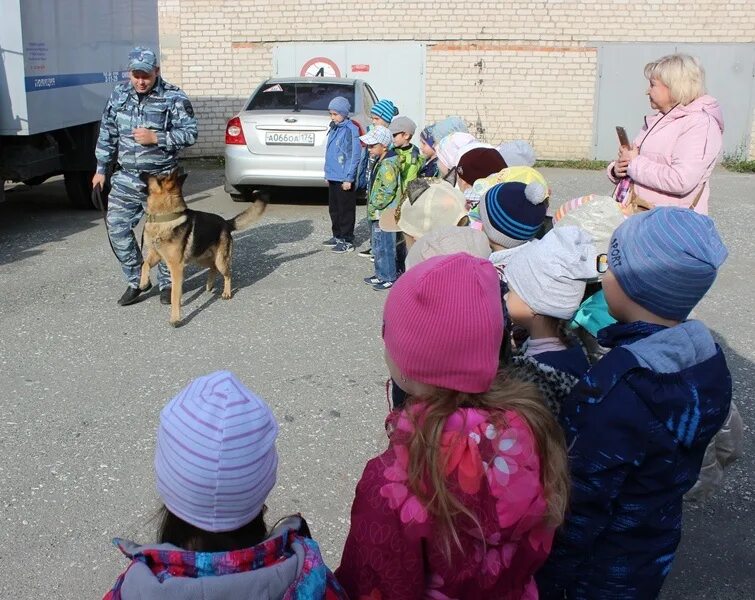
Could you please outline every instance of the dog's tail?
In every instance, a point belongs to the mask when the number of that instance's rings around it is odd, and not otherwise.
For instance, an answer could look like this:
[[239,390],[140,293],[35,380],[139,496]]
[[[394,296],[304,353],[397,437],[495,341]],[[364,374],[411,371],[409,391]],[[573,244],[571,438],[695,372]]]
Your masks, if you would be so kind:
[[259,198],[250,207],[233,218],[226,220],[232,231],[238,231],[246,229],[258,221],[262,216],[266,208],[268,203],[265,198]]

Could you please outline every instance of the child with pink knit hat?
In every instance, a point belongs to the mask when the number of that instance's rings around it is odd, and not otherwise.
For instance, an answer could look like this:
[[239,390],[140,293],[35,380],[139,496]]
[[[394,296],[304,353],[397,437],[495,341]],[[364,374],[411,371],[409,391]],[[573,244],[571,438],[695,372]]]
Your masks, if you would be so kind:
[[268,598],[346,599],[344,592],[323,561],[318,546],[310,537],[306,522],[300,516],[286,517],[269,531],[265,523],[266,498],[275,485],[278,461],[275,444],[279,427],[267,404],[248,389],[229,371],[219,371],[193,381],[164,407],[160,416],[154,464],[158,490],[162,503],[157,545],[141,545],[117,538],[114,543],[131,562],[103,600],[174,600],[235,598],[241,600]]
[[389,415],[389,447],[382,455],[368,462],[356,491],[351,514],[351,527],[336,576],[351,598],[537,598],[533,574],[546,559],[556,528],[563,519],[568,487],[566,453],[561,430],[534,387],[498,374],[498,358],[504,327],[498,276],[491,262],[463,253],[430,258],[409,269],[390,290],[384,309],[383,334],[386,364],[392,376],[410,395],[404,408]]

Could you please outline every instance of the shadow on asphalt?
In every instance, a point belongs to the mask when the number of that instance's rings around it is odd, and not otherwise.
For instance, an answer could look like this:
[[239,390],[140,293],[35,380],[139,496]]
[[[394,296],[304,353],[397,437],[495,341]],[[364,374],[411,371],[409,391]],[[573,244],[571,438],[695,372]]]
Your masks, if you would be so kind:
[[[319,250],[290,254],[282,250],[275,251],[281,243],[291,243],[305,240],[314,232],[314,226],[311,220],[301,220],[293,222],[267,223],[254,228],[234,237],[232,265],[232,283],[234,296],[239,290],[250,286],[268,276],[283,264],[315,254]],[[182,325],[188,324],[193,318],[221,298],[222,278],[217,276],[214,292],[206,297],[201,305],[186,313],[193,303],[202,298],[205,289],[207,270],[196,267],[189,267],[184,285],[184,301],[185,313],[182,319]]]
[[354,233],[355,238],[354,243],[357,248],[364,243],[369,241],[371,237],[370,226],[369,222],[365,217],[357,222]]
[[[702,599],[711,600],[728,600],[750,598],[755,587],[755,557],[752,550],[755,546],[755,534],[749,525],[754,517],[751,457],[755,455],[755,441],[749,431],[745,429],[743,457],[726,469],[722,488],[716,491],[708,501],[703,503],[685,503],[682,537],[671,572],[665,583],[661,596],[662,600]],[[751,386],[755,372],[755,364],[732,349],[721,335],[712,330],[713,336],[724,352],[734,383],[733,397],[745,424],[753,423],[755,416],[751,400],[754,392]]]
[[54,242],[59,242],[81,231],[97,226],[102,217],[100,212],[93,210],[75,210],[71,208],[66,196],[62,179],[56,179],[31,187],[24,185],[15,186],[5,192],[6,200],[0,204],[0,266],[44,253],[42,246]]
[[[184,196],[190,196],[209,191],[211,189],[224,185],[224,171],[218,159],[210,158],[204,159],[194,159],[182,160],[178,163],[185,170],[188,175],[183,188]],[[199,198],[191,200],[199,200]]]
[[[74,234],[96,226],[103,217],[99,210],[74,210],[68,202],[62,178],[56,178],[35,186],[17,185],[5,191],[5,202],[0,203],[0,266],[40,254],[44,251],[42,246],[63,240]],[[216,159],[192,159],[181,163],[188,173],[184,192],[189,206],[213,196],[210,191],[224,185],[224,172]],[[328,205],[327,188],[310,188],[282,187],[268,189],[271,202],[303,206]],[[361,242],[369,238],[369,227],[365,224],[365,233],[358,235]],[[249,204],[238,202],[239,212]]]

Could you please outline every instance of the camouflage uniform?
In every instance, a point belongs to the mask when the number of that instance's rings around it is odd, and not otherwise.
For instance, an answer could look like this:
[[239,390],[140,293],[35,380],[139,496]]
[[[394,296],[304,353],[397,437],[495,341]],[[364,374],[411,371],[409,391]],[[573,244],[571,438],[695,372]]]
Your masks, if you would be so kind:
[[[184,91],[158,77],[153,88],[140,98],[130,81],[117,84],[103,113],[96,151],[97,173],[104,174],[117,162],[118,167],[112,176],[106,220],[111,246],[120,263],[129,285],[134,288],[138,286],[143,259],[133,231],[145,212],[146,204],[146,186],[138,177],[143,172],[156,174],[169,172],[177,166],[178,151],[195,143],[197,136],[197,124],[191,104]],[[141,145],[134,140],[133,129],[141,127],[155,130],[159,142],[155,145]],[[161,290],[171,285],[167,267],[161,262],[158,268],[158,282]],[[142,57],[156,61],[151,50],[141,49]]]

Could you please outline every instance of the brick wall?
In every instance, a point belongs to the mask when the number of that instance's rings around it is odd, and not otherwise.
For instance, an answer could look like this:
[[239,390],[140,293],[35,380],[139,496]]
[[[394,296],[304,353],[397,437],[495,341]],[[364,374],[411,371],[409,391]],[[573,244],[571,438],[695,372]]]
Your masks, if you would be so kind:
[[181,86],[183,82],[183,50],[181,46],[181,0],[159,0],[158,6],[159,29],[161,53],[161,70],[172,83]]
[[[636,0],[630,4],[618,1],[478,2],[452,2],[391,0],[371,5],[343,1],[279,0],[274,3],[264,0],[159,0],[163,73],[167,79],[181,85],[193,100],[201,127],[200,141],[192,150],[193,154],[222,154],[225,120],[238,110],[257,83],[272,72],[272,45],[292,41],[413,40],[427,42],[426,97],[426,120],[456,113],[481,128],[488,141],[516,137],[532,140],[542,158],[577,158],[590,156],[596,68],[595,43],[607,41],[676,42],[752,42],[755,38],[755,11],[750,0]],[[755,134],[748,151],[755,156]],[[507,111],[500,109],[505,99]]]
[[[593,48],[575,47],[549,47],[530,45],[517,45],[487,42],[473,44],[456,42],[436,44],[427,49],[427,120],[431,122],[454,112],[464,115],[478,137],[494,144],[507,139],[526,139],[536,148],[540,156],[555,159],[589,156],[592,144],[593,99],[596,70],[596,52]],[[552,104],[552,98],[558,98],[557,111]]]

